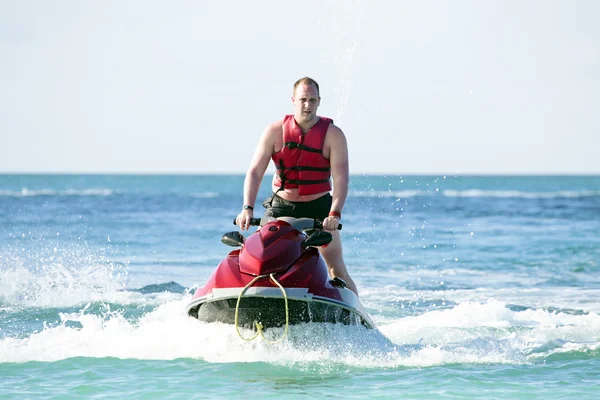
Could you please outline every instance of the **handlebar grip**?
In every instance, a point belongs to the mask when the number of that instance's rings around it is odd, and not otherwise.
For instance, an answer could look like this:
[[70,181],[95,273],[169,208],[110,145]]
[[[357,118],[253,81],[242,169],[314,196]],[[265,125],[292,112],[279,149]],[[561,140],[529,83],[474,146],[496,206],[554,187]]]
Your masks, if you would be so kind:
[[[251,218],[250,221],[250,225],[253,226],[259,226],[261,221],[261,219],[259,218]],[[237,225],[236,223],[236,219],[233,220],[233,225]]]
[[[315,220],[315,229],[323,229],[323,227],[322,222]],[[338,224],[337,230],[342,230],[342,224]]]

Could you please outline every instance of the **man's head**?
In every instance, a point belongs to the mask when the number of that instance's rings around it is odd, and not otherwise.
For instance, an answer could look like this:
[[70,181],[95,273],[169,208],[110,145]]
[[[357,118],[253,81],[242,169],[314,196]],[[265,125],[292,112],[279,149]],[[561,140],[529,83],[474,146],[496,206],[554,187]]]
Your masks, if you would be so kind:
[[319,87],[317,82],[311,78],[305,77],[300,79],[294,84],[292,100],[295,112],[295,118],[298,123],[309,122],[314,118],[316,118],[316,113],[320,103]]

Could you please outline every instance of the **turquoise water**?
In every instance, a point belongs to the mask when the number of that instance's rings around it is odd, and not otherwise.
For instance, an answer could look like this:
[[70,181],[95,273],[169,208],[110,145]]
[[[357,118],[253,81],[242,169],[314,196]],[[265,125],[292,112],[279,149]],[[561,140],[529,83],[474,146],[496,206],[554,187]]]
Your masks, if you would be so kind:
[[[344,256],[367,309],[379,331],[327,324],[308,324],[291,328],[286,341],[273,345],[261,340],[242,342],[232,326],[202,323],[185,315],[190,290],[200,285],[230,249],[220,243],[221,234],[233,229],[231,222],[241,204],[242,176],[120,176],[0,175],[0,398],[255,398],[303,397],[364,398],[597,398],[600,385],[600,177],[352,176],[351,191],[343,217]],[[275,338],[282,332],[274,328],[266,335]],[[268,196],[268,187],[262,187],[260,198]]]

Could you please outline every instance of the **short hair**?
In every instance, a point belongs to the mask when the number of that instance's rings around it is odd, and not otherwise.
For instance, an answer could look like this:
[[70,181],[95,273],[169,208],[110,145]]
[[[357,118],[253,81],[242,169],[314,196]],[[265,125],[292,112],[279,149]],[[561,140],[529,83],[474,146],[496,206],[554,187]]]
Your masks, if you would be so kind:
[[317,92],[320,98],[320,92],[318,83],[313,79],[309,77],[306,76],[296,81],[293,87],[293,96],[295,95],[295,91],[296,89],[300,84],[313,85],[317,88]]

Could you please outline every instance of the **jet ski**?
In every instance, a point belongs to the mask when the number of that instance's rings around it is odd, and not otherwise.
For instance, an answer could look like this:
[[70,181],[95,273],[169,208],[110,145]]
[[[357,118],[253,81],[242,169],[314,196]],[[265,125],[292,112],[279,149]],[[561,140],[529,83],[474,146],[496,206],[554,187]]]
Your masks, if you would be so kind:
[[284,337],[289,325],[312,322],[323,323],[338,323],[376,329],[356,294],[347,288],[343,279],[329,277],[327,266],[317,247],[328,245],[333,239],[331,233],[323,230],[320,221],[308,218],[265,217],[261,219],[253,218],[251,224],[260,228],[246,238],[238,231],[226,232],[221,239],[224,244],[239,248],[231,251],[220,263],[203,286],[198,288],[187,308],[188,315],[206,322],[218,322],[235,325],[237,331],[241,327],[255,330],[257,335],[266,329],[274,327],[285,327]]

